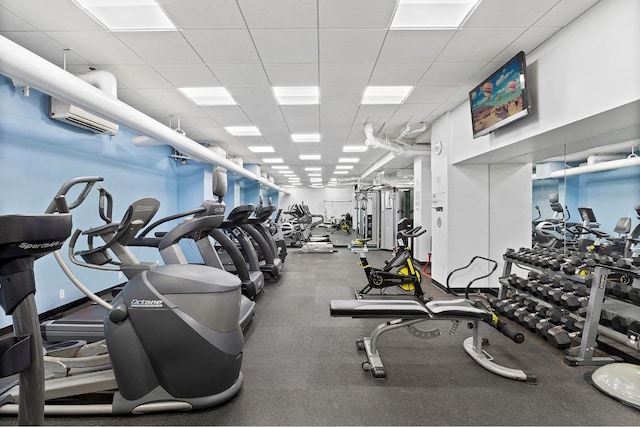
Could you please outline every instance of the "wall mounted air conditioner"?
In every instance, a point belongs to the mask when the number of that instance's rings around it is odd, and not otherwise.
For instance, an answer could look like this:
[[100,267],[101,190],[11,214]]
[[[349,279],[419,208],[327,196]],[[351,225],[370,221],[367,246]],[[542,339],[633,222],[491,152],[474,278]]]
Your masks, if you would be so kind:
[[51,118],[68,124],[89,130],[95,133],[103,134],[116,135],[119,129],[118,125],[101,118],[82,109],[56,99],[52,97],[50,116]]
[[[78,107],[52,97],[51,99],[50,118],[100,134],[116,135],[119,129],[118,125],[86,111]],[[117,83],[114,76],[106,71],[93,70],[77,77],[105,92],[110,97],[117,99]]]

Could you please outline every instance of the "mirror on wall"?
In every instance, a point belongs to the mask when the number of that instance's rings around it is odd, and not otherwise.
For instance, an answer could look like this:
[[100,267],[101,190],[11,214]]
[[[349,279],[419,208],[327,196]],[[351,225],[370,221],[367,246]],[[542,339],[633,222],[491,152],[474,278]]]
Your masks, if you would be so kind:
[[640,159],[637,154],[640,149],[640,141],[636,140],[605,146],[574,152],[575,147],[564,146],[564,155],[534,164],[532,200],[532,246],[561,247],[565,249],[596,250],[602,245],[604,252],[624,252],[624,240],[639,220],[635,207],[640,201]]

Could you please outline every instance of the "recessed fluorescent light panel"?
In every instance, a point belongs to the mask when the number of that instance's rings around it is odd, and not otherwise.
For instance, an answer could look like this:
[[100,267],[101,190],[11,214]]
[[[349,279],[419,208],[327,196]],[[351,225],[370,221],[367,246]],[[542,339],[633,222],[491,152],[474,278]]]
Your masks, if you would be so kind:
[[274,165],[276,166],[272,166],[272,168],[277,170],[280,169],[289,169],[289,166],[279,165]]
[[368,150],[368,146],[364,145],[348,145],[343,147],[343,152],[365,152]]
[[226,105],[238,105],[235,101],[224,87],[186,87],[177,89],[196,104],[205,106]]
[[335,175],[348,174],[349,172],[350,171],[342,170],[335,170],[334,173]]
[[305,167],[305,171],[322,171],[322,168],[320,167]]
[[283,163],[283,159],[281,158],[266,158],[262,159],[265,163]]
[[249,146],[248,148],[251,152],[258,153],[268,153],[275,152],[274,148],[271,146]]
[[293,142],[320,142],[321,139],[320,134],[291,134],[291,138]]
[[170,19],[158,5],[155,0],[74,0],[77,5],[84,10],[96,20],[107,28],[112,31],[176,31],[177,29]]
[[313,154],[315,155],[301,155],[299,156],[300,160],[319,160],[321,159],[321,155],[317,154]]
[[278,170],[278,173],[286,175],[294,175],[294,172],[290,170]]
[[311,177],[322,177],[322,174],[320,173],[308,173],[308,176]]
[[411,86],[368,86],[365,91],[361,104],[380,104],[384,105],[401,104],[411,91],[414,88]]
[[272,87],[273,91],[279,105],[315,105],[319,104],[319,88],[316,86],[311,86],[307,87]]
[[354,168],[354,166],[352,165],[338,165],[337,164],[336,169],[340,169],[349,170]]
[[260,136],[261,134],[258,128],[254,126],[229,126],[224,128],[227,132],[234,136]]
[[357,163],[361,159],[353,157],[355,158],[339,158],[338,161],[340,163]]
[[459,28],[473,11],[479,2],[479,0],[399,0],[397,8],[390,27],[392,29],[454,29]]
[[322,178],[310,178],[310,182],[313,183],[320,183],[322,182]]

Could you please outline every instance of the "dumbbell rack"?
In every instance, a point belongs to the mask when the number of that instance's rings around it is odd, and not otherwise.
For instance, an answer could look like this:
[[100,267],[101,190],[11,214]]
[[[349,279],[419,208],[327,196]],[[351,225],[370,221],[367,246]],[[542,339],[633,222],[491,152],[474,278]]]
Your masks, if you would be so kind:
[[[629,331],[626,336],[621,333],[600,324],[600,319],[606,295],[608,280],[612,273],[623,273],[636,280],[640,280],[640,268],[630,269],[620,269],[613,266],[596,265],[588,268],[593,273],[587,277],[577,274],[567,274],[563,271],[540,266],[533,263],[516,259],[516,251],[508,250],[503,257],[505,262],[503,272],[501,277],[498,298],[502,299],[506,298],[509,292],[521,293],[521,291],[513,286],[508,279],[512,274],[513,265],[532,271],[581,284],[590,285],[587,306],[578,313],[570,313],[575,319],[584,320],[584,326],[581,333],[579,346],[569,348],[565,357],[565,362],[572,366],[597,366],[622,360],[614,356],[594,356],[594,351],[597,347],[598,334],[605,336],[617,342],[626,344],[629,349],[640,350],[640,336],[635,331]],[[614,301],[620,305],[632,308],[624,314],[631,314],[631,320],[640,321],[640,308],[628,301]],[[528,293],[527,297],[535,300],[542,301],[546,304],[555,305]]]

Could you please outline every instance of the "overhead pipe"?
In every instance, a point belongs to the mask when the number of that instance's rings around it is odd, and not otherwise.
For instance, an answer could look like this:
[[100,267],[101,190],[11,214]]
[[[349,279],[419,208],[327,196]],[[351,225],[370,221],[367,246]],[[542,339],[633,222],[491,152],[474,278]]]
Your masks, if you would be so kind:
[[[413,148],[406,148],[395,143],[387,141],[382,141],[378,138],[373,135],[373,129],[372,124],[366,123],[364,128],[365,138],[365,145],[369,146],[373,148],[381,148],[394,153],[397,155],[403,155],[412,156],[425,155],[430,153],[430,150],[417,150]],[[425,129],[426,131],[426,124]]]
[[550,173],[550,178],[561,178],[567,176],[611,170],[628,167],[640,166],[640,157],[634,156],[635,157],[630,156],[627,158],[597,163],[589,165],[576,167],[569,169],[558,170]]
[[362,180],[366,177],[380,168],[392,160],[396,157],[396,153],[391,152],[389,153],[388,153],[372,165],[367,169],[360,175],[360,179]]
[[257,181],[265,186],[287,194],[291,194],[281,187],[257,176],[233,162],[215,153],[198,143],[177,132],[130,106],[112,97],[108,94],[26,49],[3,36],[0,36],[0,73],[21,83],[54,97],[77,106],[90,112],[116,122],[144,136],[161,141],[193,159],[217,165],[246,178]]
[[417,133],[421,133],[427,130],[427,126],[425,122],[422,122],[422,126],[416,129],[412,130],[409,124],[406,124],[406,125],[402,132],[396,137],[394,141],[400,143],[406,136]]

